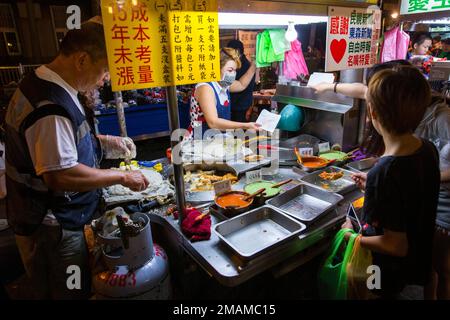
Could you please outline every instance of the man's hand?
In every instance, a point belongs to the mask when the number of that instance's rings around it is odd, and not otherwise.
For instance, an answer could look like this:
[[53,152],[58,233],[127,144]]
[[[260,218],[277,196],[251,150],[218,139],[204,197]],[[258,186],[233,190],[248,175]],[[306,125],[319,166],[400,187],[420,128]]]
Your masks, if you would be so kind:
[[103,151],[107,159],[132,159],[136,157],[136,147],[132,139],[127,137],[123,137],[113,136],[108,135],[106,136],[99,136],[101,143]]
[[352,179],[360,189],[364,190],[366,188],[367,174],[368,173],[356,173],[351,176]]
[[122,183],[123,186],[127,187],[133,191],[138,192],[145,190],[148,186],[149,182],[145,176],[143,175],[141,171],[137,170],[135,171],[126,172]]

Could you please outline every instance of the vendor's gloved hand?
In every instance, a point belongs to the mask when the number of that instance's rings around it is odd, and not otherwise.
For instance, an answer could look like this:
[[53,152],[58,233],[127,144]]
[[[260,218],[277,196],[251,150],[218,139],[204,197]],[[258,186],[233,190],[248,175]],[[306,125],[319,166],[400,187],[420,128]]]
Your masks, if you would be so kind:
[[131,138],[106,135],[100,139],[103,151],[106,159],[132,159],[136,157],[136,147],[134,143]]
[[137,170],[135,171],[130,171],[125,173],[124,178],[122,184],[123,186],[127,187],[133,191],[138,192],[145,190],[149,186],[149,182],[145,176],[143,175],[141,171]]

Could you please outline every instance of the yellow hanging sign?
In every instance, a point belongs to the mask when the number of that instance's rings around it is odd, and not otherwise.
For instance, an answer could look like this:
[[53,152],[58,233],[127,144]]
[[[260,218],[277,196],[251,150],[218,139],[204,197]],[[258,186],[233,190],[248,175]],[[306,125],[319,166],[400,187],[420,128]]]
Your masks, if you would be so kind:
[[220,80],[219,29],[218,25],[217,0],[102,0],[101,5],[111,79],[113,91],[129,90],[165,86],[189,84]]

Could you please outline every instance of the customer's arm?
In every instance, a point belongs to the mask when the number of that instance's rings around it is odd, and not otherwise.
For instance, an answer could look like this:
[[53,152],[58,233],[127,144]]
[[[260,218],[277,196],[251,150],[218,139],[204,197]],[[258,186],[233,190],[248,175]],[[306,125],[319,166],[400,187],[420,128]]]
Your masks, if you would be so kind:
[[[336,92],[352,98],[365,99],[365,95],[368,87],[361,83],[338,83],[336,87]],[[334,91],[335,84],[325,83],[321,83],[310,87],[315,90],[317,94]]]
[[361,246],[375,252],[392,256],[403,257],[407,256],[408,250],[408,245],[407,234],[404,232],[396,232],[384,229],[384,234],[377,236],[363,236],[360,241]]
[[134,171],[126,172],[115,170],[105,170],[92,168],[81,164],[79,164],[74,167],[67,169],[47,172],[43,174],[44,183],[52,190],[74,192],[84,192],[109,186],[119,184],[129,188],[134,191],[141,191],[146,189],[149,183],[143,174],[139,171]]
[[224,130],[229,129],[253,129],[257,130],[258,126],[254,123],[249,123],[237,122],[219,118],[217,111],[216,104],[216,99],[213,90],[210,86],[204,85],[197,88],[195,92],[195,96],[200,106],[205,118],[209,128],[214,129]]
[[[383,228],[384,234],[376,236],[362,236],[360,240],[361,246],[375,252],[392,256],[403,257],[407,255],[408,251],[408,243],[407,236],[405,232],[396,232]],[[341,228],[346,229],[353,229],[351,220],[348,217],[345,222]],[[348,232],[345,235],[345,239],[348,241],[352,233]]]
[[256,65],[252,60],[250,68],[247,71],[239,80],[235,80],[231,86],[230,87],[230,92],[241,92],[246,89],[252,80],[255,74],[256,70]]

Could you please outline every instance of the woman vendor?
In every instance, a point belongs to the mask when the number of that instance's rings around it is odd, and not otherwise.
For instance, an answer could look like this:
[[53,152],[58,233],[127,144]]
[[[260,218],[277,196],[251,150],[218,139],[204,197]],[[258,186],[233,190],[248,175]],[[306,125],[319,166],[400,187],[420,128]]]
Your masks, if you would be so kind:
[[[231,115],[230,92],[241,92],[249,85],[256,71],[256,66],[253,62],[247,72],[238,80],[236,80],[236,70],[240,68],[241,64],[238,52],[234,49],[225,47],[221,49],[220,55],[221,77],[221,81],[215,82],[201,83],[197,84],[191,98],[190,109],[190,116],[191,118],[187,138],[193,139],[197,128],[201,127],[201,139],[207,129],[217,129],[221,130],[232,129],[243,129],[258,130],[259,126],[252,122],[248,123],[231,121]],[[197,138],[197,132],[194,137]]]

